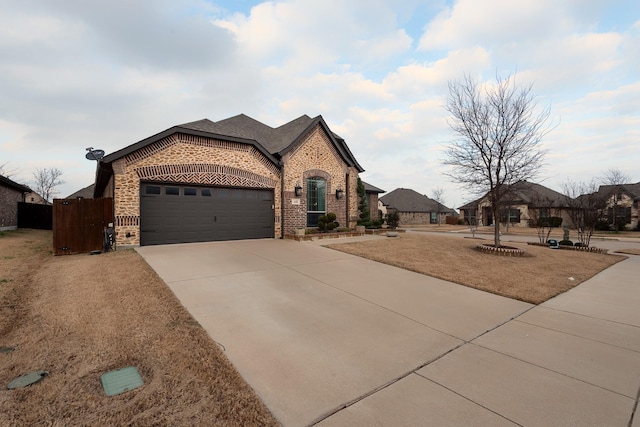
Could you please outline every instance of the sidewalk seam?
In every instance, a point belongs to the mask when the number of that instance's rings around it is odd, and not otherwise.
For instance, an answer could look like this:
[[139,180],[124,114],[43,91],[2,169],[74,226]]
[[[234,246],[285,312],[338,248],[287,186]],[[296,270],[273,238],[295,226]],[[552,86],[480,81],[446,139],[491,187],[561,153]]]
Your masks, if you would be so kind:
[[[537,306],[531,306],[524,311],[504,321],[468,340],[464,340],[459,344],[438,356],[405,373],[398,377],[355,398],[340,405],[335,408],[324,413],[307,425],[307,427],[312,427],[341,411],[388,387],[412,374],[415,374],[430,381],[433,381],[417,373],[417,371],[437,361],[445,356],[462,347],[469,344],[478,345],[471,342],[476,339],[500,327],[509,322],[514,320],[522,315],[535,308]],[[347,293],[382,308],[402,316],[402,315],[358,296],[345,291]],[[518,425],[519,424],[499,414],[503,418]],[[423,324],[407,317],[403,316],[410,320],[422,325]],[[483,407],[483,406],[465,397],[466,399]],[[486,407],[485,409],[495,413]],[[334,287],[328,284],[326,286]],[[461,338],[453,337],[459,340]],[[433,329],[425,325],[423,326]]]

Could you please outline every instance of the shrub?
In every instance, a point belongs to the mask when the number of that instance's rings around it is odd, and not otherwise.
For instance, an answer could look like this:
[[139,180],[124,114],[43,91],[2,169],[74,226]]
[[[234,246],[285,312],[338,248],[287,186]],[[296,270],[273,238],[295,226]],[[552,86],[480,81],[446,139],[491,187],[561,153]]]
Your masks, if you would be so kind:
[[364,222],[370,221],[370,217],[368,201],[365,188],[363,183],[359,177],[357,183],[357,192],[359,200],[358,205],[359,214],[359,218],[358,225],[363,225]]
[[388,213],[386,218],[386,222],[387,222],[389,228],[397,228],[399,224],[399,215],[396,211],[392,213]]
[[570,240],[562,240],[558,242],[559,245],[568,246],[573,246],[573,242]]
[[599,231],[608,231],[610,230],[610,226],[607,220],[600,220],[596,223],[594,228]]
[[335,223],[336,215],[330,212],[318,218],[318,229],[323,232],[332,230],[338,227],[339,224],[336,221]]

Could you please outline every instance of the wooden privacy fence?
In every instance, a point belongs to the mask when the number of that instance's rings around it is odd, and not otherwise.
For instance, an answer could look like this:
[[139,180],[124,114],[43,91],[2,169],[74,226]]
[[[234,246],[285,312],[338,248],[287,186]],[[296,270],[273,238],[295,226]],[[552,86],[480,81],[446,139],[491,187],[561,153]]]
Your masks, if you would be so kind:
[[39,229],[52,230],[52,205],[33,204],[33,203],[18,202],[18,228],[26,228]]
[[53,205],[53,247],[54,255],[76,254],[89,252],[103,249],[104,239],[104,231],[113,220],[113,198],[98,198],[96,199],[55,199]]

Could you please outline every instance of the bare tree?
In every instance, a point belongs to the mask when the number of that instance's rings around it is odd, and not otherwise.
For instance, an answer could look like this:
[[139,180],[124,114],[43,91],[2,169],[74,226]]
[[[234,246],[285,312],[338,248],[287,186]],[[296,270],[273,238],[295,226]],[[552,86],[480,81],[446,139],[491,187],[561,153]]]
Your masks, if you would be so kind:
[[617,224],[617,214],[616,209],[620,201],[618,195],[620,191],[620,187],[624,184],[630,183],[630,177],[618,169],[611,168],[606,171],[601,179],[602,183],[605,185],[611,186],[608,194],[609,198],[612,198],[610,206],[611,208],[610,222],[611,220],[613,227],[617,232],[619,226],[624,227],[625,224]]
[[444,196],[443,198],[444,191],[441,187],[434,189],[432,192],[432,197],[435,202],[436,200],[437,208],[437,222],[440,227],[441,222],[440,217],[440,216],[444,202]]
[[602,210],[606,208],[607,202],[607,198],[598,192],[598,186],[596,182],[592,181],[589,183],[568,181],[562,185],[566,203],[569,208],[569,214],[574,226],[578,232],[578,239],[581,245],[587,247],[590,245],[590,241],[601,214]]
[[0,164],[0,175],[5,176],[3,177],[9,178],[16,173],[16,169],[15,168],[11,168],[10,169],[8,161],[4,163]]
[[538,110],[537,105],[531,92],[532,86],[521,86],[517,84],[514,77],[503,79],[497,76],[495,85],[483,89],[469,76],[465,76],[463,80],[449,83],[449,96],[445,109],[453,116],[448,125],[457,137],[446,147],[444,165],[452,166],[452,171],[446,174],[471,191],[478,194],[488,194],[495,223],[494,238],[496,247],[500,247],[499,211],[510,186],[518,181],[531,179],[536,176],[543,164],[544,151],[539,148],[540,141],[550,130],[546,126],[550,113],[549,109]]
[[58,193],[56,187],[65,183],[60,178],[63,173],[57,168],[40,168],[33,172],[34,180],[34,190],[46,200],[50,202],[53,196]]
[[559,227],[562,223],[562,218],[558,216],[553,216],[554,206],[554,202],[549,197],[537,195],[532,198],[528,208],[530,227],[537,227],[537,233],[540,243],[544,243],[548,242],[551,233],[553,229]]
[[629,176],[618,169],[610,168],[604,174],[601,179],[602,183],[606,185],[617,185],[628,184],[631,180]]
[[477,231],[478,227],[478,225],[476,217],[472,217],[474,218],[469,218],[467,221],[470,231],[472,234],[472,238],[476,239],[475,238],[475,235]]

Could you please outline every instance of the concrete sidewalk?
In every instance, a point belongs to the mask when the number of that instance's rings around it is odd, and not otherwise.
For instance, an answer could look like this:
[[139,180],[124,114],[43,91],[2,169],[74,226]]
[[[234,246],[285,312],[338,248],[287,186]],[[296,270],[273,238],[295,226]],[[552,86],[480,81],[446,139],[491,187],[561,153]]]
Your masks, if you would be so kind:
[[[283,425],[572,425],[629,425],[640,388],[640,259],[632,256],[570,291],[537,307],[327,249],[315,244],[273,240],[142,247],[138,250],[210,335],[225,346],[229,358]],[[632,426],[640,427],[637,415]]]
[[[640,257],[630,257],[570,291],[524,313],[513,320],[467,343],[402,380],[342,411],[319,425],[326,426],[361,425],[488,425],[486,421],[472,418],[467,412],[469,406],[479,406],[496,415],[507,425],[542,426],[557,425],[628,426],[637,403],[640,381],[640,263]],[[640,415],[636,414],[631,425],[640,427]],[[444,389],[449,395],[443,397]]]

